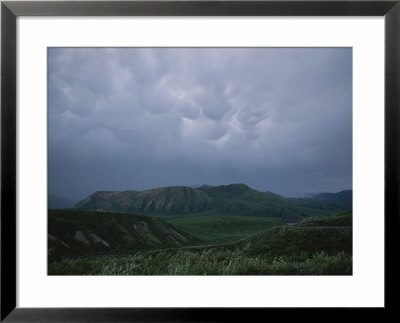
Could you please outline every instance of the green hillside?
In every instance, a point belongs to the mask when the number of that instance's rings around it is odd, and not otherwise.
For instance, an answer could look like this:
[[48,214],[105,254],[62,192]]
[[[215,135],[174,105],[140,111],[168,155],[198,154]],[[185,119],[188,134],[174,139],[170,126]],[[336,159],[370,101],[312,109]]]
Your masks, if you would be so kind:
[[120,252],[131,252],[146,249],[155,249],[171,247],[179,247],[199,243],[198,239],[185,232],[158,218],[138,215],[106,212],[54,210],[49,210],[48,217],[49,260],[70,256],[106,254]]
[[[328,201],[301,199],[287,199],[274,194],[256,191],[242,184],[221,186],[203,186],[196,189],[185,187],[169,187],[140,192],[133,191],[117,192],[97,192],[76,205],[76,209],[66,210],[48,210],[48,271],[49,275],[350,275],[352,271],[352,210],[334,214],[335,207],[332,202],[336,195],[327,195]],[[130,211],[141,206],[141,213],[162,214],[163,218],[151,216],[117,212],[105,209],[126,209]],[[85,208],[98,208],[98,211],[78,209]],[[319,216],[325,212],[330,216]]]
[[322,201],[326,201],[332,204],[334,204],[349,208],[353,207],[352,206],[352,195],[353,195],[351,190],[346,190],[336,193],[323,193],[313,196],[313,200],[314,199]]
[[282,209],[292,207],[291,203],[280,197],[267,194],[253,189],[243,184],[230,184],[232,185],[210,186],[203,186],[196,189],[207,194],[212,200],[213,209],[221,214],[233,215],[252,216],[279,217]]
[[274,227],[237,242],[219,245],[200,247],[188,247],[139,252],[129,256],[117,257],[102,257],[78,259],[71,259],[55,262],[49,265],[49,275],[56,275],[352,275],[352,228],[312,228],[290,227]]
[[346,190],[336,193],[326,193],[318,194],[311,198],[289,198],[288,200],[294,204],[299,209],[300,213],[304,213],[305,216],[309,216],[311,210],[312,216],[318,216],[329,215],[348,210],[352,208],[352,190]]
[[261,192],[253,189],[243,184],[230,184],[232,185],[211,186],[207,185],[196,188],[181,186],[162,187],[143,191],[99,191],[94,193],[74,206],[75,210],[89,210],[123,212],[166,217],[170,218],[189,215],[208,215],[219,216],[223,215],[269,217],[279,218],[288,223],[301,221],[304,217],[329,215],[346,210],[348,207],[332,202],[332,197],[327,201],[309,198],[301,199],[285,198],[269,192]]
[[349,210],[349,211],[338,214],[337,214],[330,216],[312,217],[304,219],[299,223],[295,225],[297,226],[309,227],[311,226],[315,227],[316,226],[352,226],[352,210]]
[[115,192],[99,191],[94,193],[82,201],[77,203],[74,208],[80,210],[96,210],[134,213],[139,211],[144,214],[180,214],[201,212],[211,208],[210,200],[207,195],[198,190],[183,186],[176,186],[172,187],[164,187],[143,191],[129,191]]
[[285,225],[281,220],[276,218],[232,216],[196,216],[194,217],[183,217],[167,220],[166,221],[176,227],[197,237],[202,240],[203,244],[211,244],[228,242],[240,239],[274,226]]

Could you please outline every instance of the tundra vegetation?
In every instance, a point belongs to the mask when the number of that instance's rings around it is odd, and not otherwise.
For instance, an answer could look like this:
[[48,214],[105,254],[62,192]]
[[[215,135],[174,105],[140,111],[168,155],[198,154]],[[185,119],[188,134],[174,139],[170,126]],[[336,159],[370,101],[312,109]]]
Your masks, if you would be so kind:
[[169,187],[139,192],[135,191],[115,192],[96,192],[70,209],[62,210],[48,210],[48,275],[352,275],[352,228],[351,191],[345,191],[335,194],[322,194],[306,199],[288,199],[272,193],[256,191],[242,184],[222,186],[205,186],[195,189],[187,187]]

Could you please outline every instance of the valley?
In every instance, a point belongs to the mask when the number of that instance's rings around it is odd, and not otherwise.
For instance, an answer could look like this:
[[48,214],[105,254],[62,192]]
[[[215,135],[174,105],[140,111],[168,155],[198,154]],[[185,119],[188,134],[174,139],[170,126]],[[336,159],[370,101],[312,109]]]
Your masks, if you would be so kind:
[[48,210],[48,275],[331,275],[348,275],[352,273],[352,214],[349,202],[350,191],[304,199],[285,198],[273,193],[256,191],[243,184],[217,186],[201,186],[196,189],[184,186],[159,188],[146,191],[96,192],[67,210]]

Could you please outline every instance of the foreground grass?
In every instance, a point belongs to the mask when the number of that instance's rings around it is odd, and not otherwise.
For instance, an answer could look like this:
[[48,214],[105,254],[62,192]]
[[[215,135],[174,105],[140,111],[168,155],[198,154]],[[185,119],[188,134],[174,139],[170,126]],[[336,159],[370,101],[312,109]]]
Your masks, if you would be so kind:
[[140,254],[124,257],[99,257],[91,259],[68,259],[50,264],[49,269],[49,275],[352,275],[352,257],[342,252],[330,256],[324,251],[317,253],[311,257],[302,261],[295,261],[281,256],[272,260],[261,256],[246,256],[239,252],[225,252],[221,251],[216,253],[206,249],[201,254],[187,251],[180,251],[176,254],[160,253],[154,255]]
[[347,228],[312,228],[290,227],[275,227],[245,239],[231,243],[217,245],[175,248],[159,250],[142,251],[129,255],[102,256],[82,258],[68,258],[50,263],[48,269],[48,275],[350,275],[352,271],[352,230]]

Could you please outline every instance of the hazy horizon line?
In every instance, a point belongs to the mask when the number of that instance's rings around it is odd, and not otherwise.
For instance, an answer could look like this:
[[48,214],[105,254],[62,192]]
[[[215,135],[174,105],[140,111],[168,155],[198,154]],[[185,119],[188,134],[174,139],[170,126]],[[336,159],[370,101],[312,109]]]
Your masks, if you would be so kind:
[[53,192],[48,191],[48,195],[53,195],[65,199],[69,200],[75,203],[80,201],[97,192],[116,192],[135,191],[140,192],[153,190],[158,188],[173,187],[187,187],[193,189],[197,189],[204,186],[209,186],[216,187],[221,186],[240,185],[244,185],[254,190],[259,192],[266,193],[266,192],[275,194],[285,198],[311,198],[313,195],[330,193],[335,194],[345,191],[352,191],[352,188],[346,188],[336,191],[329,191],[325,190],[321,191],[309,191],[297,196],[288,196],[281,194],[269,189],[265,189],[261,190],[244,183],[231,183],[229,184],[221,184],[217,185],[205,184],[180,185],[168,185],[156,186],[151,188],[139,189],[104,189],[95,190],[90,193],[86,194],[85,197],[76,198],[68,197],[64,195]]

